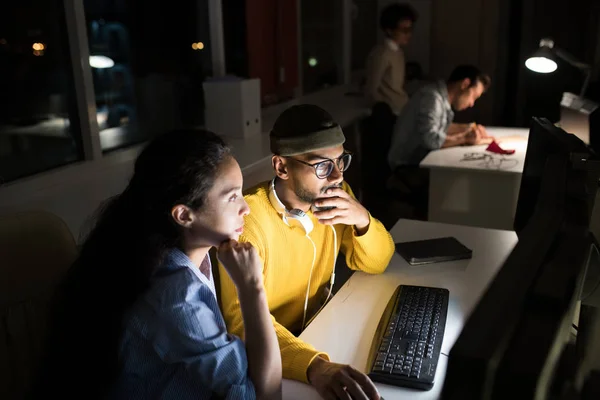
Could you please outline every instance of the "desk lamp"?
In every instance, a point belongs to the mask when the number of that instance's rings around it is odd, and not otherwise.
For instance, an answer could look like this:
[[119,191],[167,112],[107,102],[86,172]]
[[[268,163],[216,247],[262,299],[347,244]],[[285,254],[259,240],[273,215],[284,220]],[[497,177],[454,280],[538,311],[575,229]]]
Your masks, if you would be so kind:
[[555,47],[552,39],[545,38],[541,39],[539,47],[534,54],[525,61],[525,64],[527,68],[535,72],[542,73],[553,73],[557,68],[557,64],[553,58],[558,57],[564,60],[573,66],[579,69],[585,74],[585,78],[583,86],[579,95],[582,100],[589,83],[591,72],[591,66],[582,62],[578,61],[575,57],[563,50]]
[[114,60],[106,56],[100,55],[90,55],[89,58],[89,62],[91,67],[93,68],[100,69],[111,68],[115,65]]

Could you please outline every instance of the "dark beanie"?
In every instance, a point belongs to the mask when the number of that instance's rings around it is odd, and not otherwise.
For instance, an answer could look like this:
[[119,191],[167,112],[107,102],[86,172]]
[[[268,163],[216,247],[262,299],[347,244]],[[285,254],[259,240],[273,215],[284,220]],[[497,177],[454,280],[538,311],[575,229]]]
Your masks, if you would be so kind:
[[283,112],[277,119],[270,133],[270,143],[271,151],[275,154],[285,156],[290,156],[342,145],[346,141],[342,129],[333,119],[331,115],[321,108],[315,105],[305,104],[292,106]]

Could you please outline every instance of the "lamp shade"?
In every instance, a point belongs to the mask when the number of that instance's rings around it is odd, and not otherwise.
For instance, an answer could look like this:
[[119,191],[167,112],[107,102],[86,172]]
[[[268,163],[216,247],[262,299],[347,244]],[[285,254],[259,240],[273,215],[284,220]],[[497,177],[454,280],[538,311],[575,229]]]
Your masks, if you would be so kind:
[[553,44],[552,40],[544,39],[540,43],[540,47],[524,62],[527,68],[535,72],[542,73],[549,73],[554,72],[557,68],[557,64],[554,60],[554,54],[552,50]]
[[554,72],[557,68],[557,63],[549,58],[543,57],[531,57],[526,60],[525,64],[528,69],[538,73],[549,73]]
[[89,58],[90,67],[100,69],[109,68],[113,67],[115,63],[112,59],[106,56],[98,55],[91,55]]

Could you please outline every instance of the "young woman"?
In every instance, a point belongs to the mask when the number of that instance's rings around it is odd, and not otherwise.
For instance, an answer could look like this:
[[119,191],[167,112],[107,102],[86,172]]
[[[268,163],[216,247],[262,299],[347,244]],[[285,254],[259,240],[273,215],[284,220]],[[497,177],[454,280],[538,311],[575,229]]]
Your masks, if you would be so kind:
[[[236,241],[243,229],[244,216],[250,211],[242,195],[242,173],[228,147],[217,135],[204,131],[179,130],[156,137],[136,159],[134,174],[126,189],[104,208],[61,289],[50,336],[49,351],[41,377],[39,388],[45,397],[55,393],[61,398],[188,399],[226,398],[230,399],[281,398],[281,366],[280,353],[269,312],[262,279],[262,267],[256,251],[251,245]],[[245,343],[228,333],[218,306],[208,250],[218,246],[217,255],[236,285],[245,323]]]

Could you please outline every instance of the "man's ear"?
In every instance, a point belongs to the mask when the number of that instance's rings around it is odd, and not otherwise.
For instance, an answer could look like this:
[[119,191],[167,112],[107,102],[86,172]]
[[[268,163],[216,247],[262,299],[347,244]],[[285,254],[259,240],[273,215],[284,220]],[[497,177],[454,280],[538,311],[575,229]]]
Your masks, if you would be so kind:
[[463,91],[467,89],[471,86],[471,80],[468,78],[466,78],[462,80],[461,85],[461,90]]
[[286,180],[289,178],[287,162],[284,157],[276,155],[272,155],[272,165],[274,169],[276,176],[281,179]]
[[179,225],[185,227],[191,227],[194,217],[191,211],[187,206],[179,204],[173,207],[171,211],[171,215],[175,222]]

